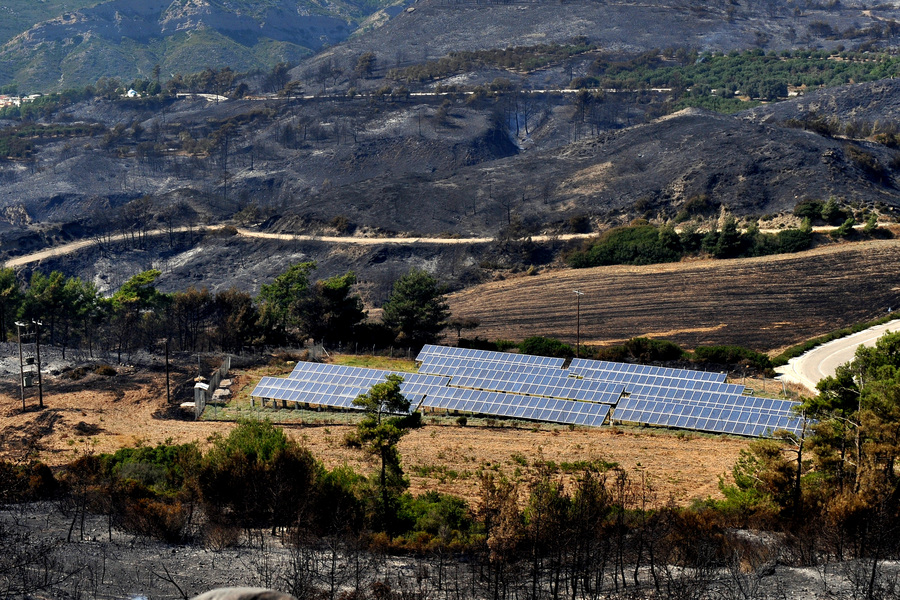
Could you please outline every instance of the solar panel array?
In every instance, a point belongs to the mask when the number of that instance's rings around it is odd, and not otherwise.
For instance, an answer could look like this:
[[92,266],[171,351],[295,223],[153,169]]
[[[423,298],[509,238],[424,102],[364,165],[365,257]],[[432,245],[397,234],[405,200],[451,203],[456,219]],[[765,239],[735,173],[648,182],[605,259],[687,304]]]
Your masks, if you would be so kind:
[[595,378],[601,378],[612,381],[633,382],[641,383],[646,382],[643,378],[655,377],[676,380],[725,382],[727,375],[723,373],[718,373],[623,363],[575,358],[569,366],[569,371],[574,374],[585,376],[591,375]]
[[[396,373],[404,378],[400,391],[411,401],[411,410],[427,409],[600,427],[608,418],[618,422],[629,422],[750,436],[769,435],[778,428],[800,433],[803,420],[793,412],[796,402],[749,396],[745,386],[725,383],[725,374],[582,359],[574,359],[568,368],[563,369],[564,359],[427,345],[417,357],[421,365],[418,373]],[[258,398],[339,408],[360,409],[351,403],[392,372],[365,368],[313,363],[298,363],[288,378],[263,377],[251,395]]]
[[[393,372],[356,367],[303,362],[299,362],[287,378],[263,377],[251,394],[255,397],[289,402],[313,404],[341,408],[360,409],[352,404],[353,400],[360,395],[368,392],[372,385],[385,381],[386,376]],[[449,380],[445,377],[408,373],[392,373],[402,376],[404,380],[400,387],[402,394],[410,401],[413,409],[421,402],[427,392],[437,386],[445,386]]]
[[[759,398],[748,395],[745,386],[725,382],[726,374],[575,358],[567,369],[562,369],[562,359],[530,367],[522,356],[490,351],[427,346],[417,358],[421,363],[420,372],[452,376],[451,382],[466,383],[465,387],[501,386],[493,380],[513,381],[514,377],[505,373],[524,374],[528,373],[560,380],[606,383],[611,386],[606,397],[594,396],[598,401],[615,405],[611,416],[615,421],[647,424],[743,435],[770,435],[775,429],[785,429],[799,433],[802,428],[802,419],[794,413],[795,402]],[[616,385],[622,385],[618,395]],[[508,385],[502,389],[513,390]]]
[[[621,394],[623,385],[563,377],[562,360],[506,354],[494,359],[487,358],[481,362],[491,368],[477,369],[468,368],[465,375],[446,376],[417,373],[396,373],[404,378],[400,391],[411,401],[411,409],[443,410],[512,418],[592,426],[601,426]],[[361,409],[353,404],[353,400],[376,383],[384,381],[390,372],[366,368],[302,362],[298,364],[287,378],[263,377],[252,393],[253,397],[293,403],[302,403],[346,409]]]
[[714,432],[753,436],[767,436],[779,428],[799,433],[803,423],[791,413],[790,407],[776,408],[775,403],[790,404],[785,401],[749,397],[727,398],[713,398],[706,402],[684,400],[661,402],[655,399],[636,395],[621,400],[615,410],[616,420]]
[[475,369],[464,375],[456,375],[451,378],[450,385],[456,387],[556,398],[615,404],[624,390],[624,386],[617,383],[579,379],[560,375],[561,369],[556,369],[556,375],[551,375],[498,371],[491,369]]

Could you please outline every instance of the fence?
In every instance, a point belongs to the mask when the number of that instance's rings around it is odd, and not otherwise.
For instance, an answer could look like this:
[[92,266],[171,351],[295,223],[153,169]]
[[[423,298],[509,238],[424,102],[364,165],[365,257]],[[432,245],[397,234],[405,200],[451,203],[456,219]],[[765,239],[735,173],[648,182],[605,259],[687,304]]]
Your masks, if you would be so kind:
[[231,355],[226,355],[218,369],[211,374],[208,384],[198,382],[194,387],[195,419],[199,420],[204,411],[207,404],[212,398],[220,383],[230,369],[231,363]]

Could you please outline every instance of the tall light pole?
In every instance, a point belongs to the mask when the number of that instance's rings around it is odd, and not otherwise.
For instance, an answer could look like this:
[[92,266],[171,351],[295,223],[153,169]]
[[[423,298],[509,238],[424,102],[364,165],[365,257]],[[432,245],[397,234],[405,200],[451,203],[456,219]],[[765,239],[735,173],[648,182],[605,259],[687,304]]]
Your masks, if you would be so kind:
[[580,357],[579,356],[580,338],[580,297],[584,295],[581,291],[577,290],[573,290],[576,295],[576,358]]
[[27,325],[21,322],[16,321],[18,342],[20,365],[20,389],[23,413],[26,411],[25,401],[24,371],[22,344],[21,328]]

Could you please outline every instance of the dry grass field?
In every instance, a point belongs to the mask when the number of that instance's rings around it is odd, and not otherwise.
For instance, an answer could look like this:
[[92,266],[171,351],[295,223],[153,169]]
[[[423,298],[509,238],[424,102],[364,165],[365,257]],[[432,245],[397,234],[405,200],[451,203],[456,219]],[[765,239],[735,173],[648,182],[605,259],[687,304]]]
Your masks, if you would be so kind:
[[573,344],[576,339],[576,289],[585,293],[581,298],[581,341],[588,344],[609,344],[640,336],[667,338],[687,348],[711,344],[737,344],[763,351],[776,350],[833,330],[882,315],[890,308],[900,308],[900,279],[896,267],[900,258],[900,239],[825,246],[798,254],[722,261],[711,260],[644,266],[615,266],[554,271],[534,276],[522,276],[466,289],[450,296],[450,306],[454,316],[477,318],[481,325],[470,334],[487,339],[508,339],[516,341],[535,335],[554,337]]
[[[747,439],[627,428],[573,429],[545,424],[511,426],[482,419],[469,419],[469,425],[460,428],[452,418],[424,417],[425,426],[410,433],[401,443],[402,460],[414,493],[432,490],[456,493],[472,501],[478,496],[480,472],[501,474],[521,483],[523,491],[537,472],[539,464],[555,465],[555,475],[568,481],[589,463],[615,463],[625,469],[635,482],[646,481],[656,502],[686,503],[692,499],[718,495],[718,476],[727,475]],[[112,452],[121,447],[145,444],[198,442],[205,447],[213,433],[227,434],[234,422],[209,420],[194,422],[166,405],[163,375],[122,369],[114,379],[90,376],[77,385],[48,377],[44,411],[21,412],[17,391],[6,385],[0,391],[0,458],[18,460],[31,453],[54,467],[63,464],[84,453]],[[243,399],[230,407],[230,416],[263,417],[282,423],[288,434],[307,446],[329,469],[345,463],[366,473],[376,467],[362,451],[345,447],[344,437],[353,430],[354,415],[251,408]],[[261,374],[261,370],[234,373],[232,391],[244,399]],[[36,403],[36,398],[29,398],[29,406]]]

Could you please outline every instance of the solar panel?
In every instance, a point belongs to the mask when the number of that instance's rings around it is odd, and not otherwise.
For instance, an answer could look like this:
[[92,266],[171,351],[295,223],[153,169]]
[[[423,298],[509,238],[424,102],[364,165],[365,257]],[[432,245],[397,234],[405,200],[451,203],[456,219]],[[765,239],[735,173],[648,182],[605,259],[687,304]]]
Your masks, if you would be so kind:
[[509,416],[522,419],[591,426],[601,426],[607,418],[611,407],[607,404],[601,404],[560,399],[546,398],[509,393],[461,388],[435,388],[423,401],[420,407],[430,409],[466,412],[491,416]]
[[482,361],[463,358],[447,357],[429,357],[420,365],[419,372],[432,374],[451,375],[464,374],[472,370],[482,370],[486,369],[497,371],[568,376],[569,372],[556,366],[536,365],[516,362]]
[[484,362],[500,362],[526,364],[544,366],[552,366],[561,368],[566,359],[560,358],[518,354],[485,350],[426,345],[415,359],[420,362],[424,362],[429,357],[449,357]]
[[518,373],[483,369],[473,371],[467,375],[458,375],[451,378],[449,386],[514,393],[524,395],[607,403],[615,405],[624,388],[621,384],[531,373]]
[[777,429],[785,429],[800,434],[803,418],[799,417],[790,410],[798,403],[787,401],[721,394],[705,399],[680,399],[676,401],[665,401],[639,396],[633,396],[621,399],[614,411],[613,418],[617,421],[623,421],[741,435],[767,435]]
[[610,377],[614,374],[625,374],[633,376],[658,376],[675,379],[716,382],[721,383],[725,382],[727,374],[723,373],[713,373],[701,371],[650,366],[577,358],[572,361],[569,367],[570,371],[578,373],[586,377],[601,378]]

